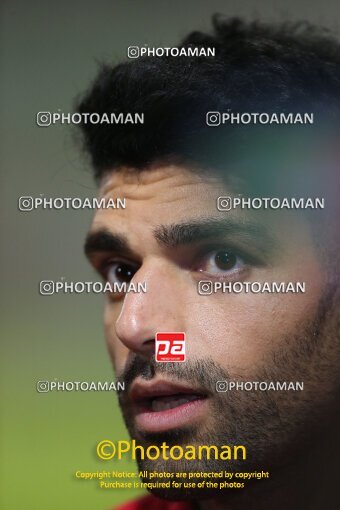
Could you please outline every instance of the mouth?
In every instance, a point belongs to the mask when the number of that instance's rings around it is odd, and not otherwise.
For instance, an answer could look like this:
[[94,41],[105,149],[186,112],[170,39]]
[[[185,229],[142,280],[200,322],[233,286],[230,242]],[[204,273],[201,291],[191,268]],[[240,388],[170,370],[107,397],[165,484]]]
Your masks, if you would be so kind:
[[192,388],[175,384],[162,380],[156,380],[148,382],[136,382],[131,389],[130,397],[132,404],[133,413],[137,429],[146,432],[160,432],[196,423],[203,417],[206,410],[208,395],[199,389]]

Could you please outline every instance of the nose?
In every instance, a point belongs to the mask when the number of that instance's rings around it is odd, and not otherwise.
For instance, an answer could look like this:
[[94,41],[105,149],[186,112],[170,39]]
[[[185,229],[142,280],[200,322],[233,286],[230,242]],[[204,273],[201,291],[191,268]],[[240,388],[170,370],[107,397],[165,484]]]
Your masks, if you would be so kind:
[[146,282],[146,293],[138,293],[130,292],[125,295],[121,311],[115,325],[117,338],[129,349],[145,357],[151,357],[155,351],[155,336],[158,331],[184,331],[183,300],[179,297],[184,295],[184,288],[182,295],[180,287],[184,285],[178,274],[178,270],[169,263],[158,260],[148,260],[137,272],[131,281],[133,283]]

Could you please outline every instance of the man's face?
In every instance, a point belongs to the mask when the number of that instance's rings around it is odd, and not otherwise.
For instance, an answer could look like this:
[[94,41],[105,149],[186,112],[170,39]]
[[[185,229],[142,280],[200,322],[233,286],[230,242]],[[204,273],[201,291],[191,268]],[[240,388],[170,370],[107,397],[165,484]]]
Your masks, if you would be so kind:
[[[87,245],[87,252],[92,264],[110,282],[146,282],[147,292],[107,296],[105,306],[105,328],[108,347],[117,376],[126,381],[126,391],[121,394],[120,403],[129,431],[140,443],[157,444],[164,440],[173,444],[234,444],[248,446],[247,465],[261,465],[261,461],[271,463],[276,453],[283,455],[325,398],[316,387],[321,376],[319,372],[320,358],[329,359],[332,330],[328,331],[323,321],[322,303],[326,292],[324,269],[316,251],[308,225],[301,212],[219,211],[216,204],[218,196],[232,196],[235,191],[226,187],[218,177],[207,177],[181,167],[171,166],[152,169],[139,173],[126,169],[111,174],[101,183],[100,196],[107,198],[126,198],[126,209],[99,209],[95,216]],[[197,288],[200,280],[216,282],[297,282],[306,282],[306,293],[220,293],[200,295]],[[293,395],[288,392],[216,392],[216,381],[225,379],[251,381],[305,381],[305,391]],[[186,332],[186,363],[156,363],[154,359],[156,332]],[[194,470],[193,463],[188,462],[182,469]],[[326,370],[335,372],[336,361]],[[172,468],[179,471],[179,463],[173,462]],[[164,470],[171,470],[169,462]]]

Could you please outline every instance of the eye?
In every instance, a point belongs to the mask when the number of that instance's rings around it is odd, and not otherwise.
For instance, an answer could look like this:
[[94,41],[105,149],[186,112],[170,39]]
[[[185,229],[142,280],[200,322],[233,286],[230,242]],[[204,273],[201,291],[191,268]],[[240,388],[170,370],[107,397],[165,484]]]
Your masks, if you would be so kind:
[[132,279],[138,268],[134,265],[130,263],[121,261],[114,261],[108,263],[106,273],[106,278],[108,282],[112,283],[120,283],[124,282],[129,283]]
[[242,270],[246,267],[246,264],[242,258],[238,254],[233,251],[229,249],[220,249],[209,253],[204,257],[203,261],[198,269],[199,271],[215,275],[231,274],[236,273]]

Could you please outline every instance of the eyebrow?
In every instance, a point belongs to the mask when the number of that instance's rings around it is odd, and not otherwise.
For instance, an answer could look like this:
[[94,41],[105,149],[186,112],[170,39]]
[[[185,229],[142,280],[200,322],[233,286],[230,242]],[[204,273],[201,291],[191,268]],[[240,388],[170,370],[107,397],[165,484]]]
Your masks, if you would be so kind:
[[84,251],[88,258],[92,254],[98,252],[115,252],[118,254],[132,254],[132,251],[130,247],[126,237],[120,234],[115,234],[106,229],[102,229],[98,231],[91,233],[91,232],[87,235],[84,246]]
[[263,225],[246,220],[242,221],[237,221],[225,218],[221,219],[209,218],[203,218],[190,222],[156,227],[153,232],[156,240],[164,246],[172,248],[182,245],[198,243],[206,240],[231,236],[237,236],[244,240],[251,239],[255,239],[268,245],[274,247],[277,243],[275,239]]
[[[193,244],[209,240],[220,239],[224,237],[236,236],[245,241],[254,239],[258,242],[262,242],[268,247],[276,248],[277,240],[273,237],[263,225],[248,221],[237,221],[230,219],[200,218],[193,221],[176,224],[158,226],[153,231],[154,237],[162,247],[175,248],[184,245]],[[116,234],[106,229],[102,229],[96,232],[89,233],[86,239],[84,247],[85,253],[88,257],[97,252],[114,252],[120,255],[128,255],[133,256],[134,252],[130,246],[127,237],[121,234]]]

